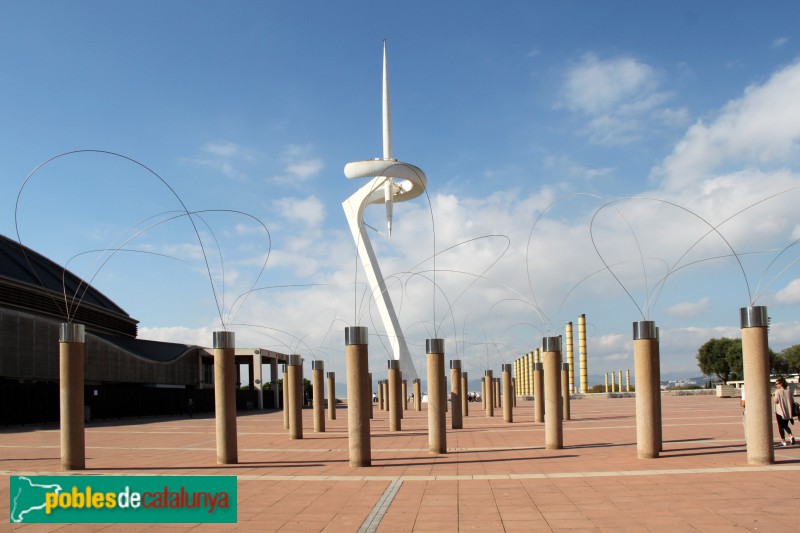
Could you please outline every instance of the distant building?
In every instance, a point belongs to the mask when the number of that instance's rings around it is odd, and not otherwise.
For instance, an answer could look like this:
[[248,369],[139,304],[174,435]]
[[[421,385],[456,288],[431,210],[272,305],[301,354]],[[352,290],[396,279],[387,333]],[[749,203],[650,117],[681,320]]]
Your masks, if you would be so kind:
[[[58,264],[13,240],[0,235],[0,425],[59,421],[59,372],[58,327],[66,318],[68,309],[73,322],[85,324],[86,331],[85,364],[85,403],[88,408],[87,416],[101,418],[185,413],[191,397],[195,412],[213,411],[213,356],[210,349],[198,346],[137,339],[138,322],[106,296]],[[265,398],[261,393],[260,365],[254,365],[253,360],[272,364],[270,381],[277,382],[277,362],[286,360],[284,355],[261,349],[236,349],[237,364],[249,364],[250,385],[258,378],[257,391],[241,391],[237,403],[240,408],[272,407],[279,398],[276,382],[272,388],[274,393]]]

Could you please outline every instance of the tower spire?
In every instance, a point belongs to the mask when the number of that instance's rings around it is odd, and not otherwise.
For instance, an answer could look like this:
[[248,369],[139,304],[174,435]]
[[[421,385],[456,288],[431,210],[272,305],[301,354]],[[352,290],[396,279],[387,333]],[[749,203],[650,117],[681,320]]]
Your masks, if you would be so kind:
[[387,160],[392,158],[391,129],[391,118],[389,94],[388,68],[387,55],[387,42],[384,38],[383,45],[383,79],[382,102],[383,146],[383,158]]

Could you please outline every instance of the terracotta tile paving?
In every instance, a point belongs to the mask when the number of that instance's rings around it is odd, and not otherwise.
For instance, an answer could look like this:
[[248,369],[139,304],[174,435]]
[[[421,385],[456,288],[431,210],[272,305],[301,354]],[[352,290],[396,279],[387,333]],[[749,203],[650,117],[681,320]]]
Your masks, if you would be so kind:
[[472,404],[462,430],[448,430],[448,454],[438,456],[427,453],[427,412],[406,411],[401,432],[388,431],[388,413],[375,408],[372,426],[372,468],[349,467],[345,408],[338,409],[336,421],[326,420],[326,433],[314,433],[311,410],[304,411],[304,439],[289,440],[280,411],[241,415],[237,419],[240,464],[226,466],[216,465],[214,420],[210,417],[97,421],[86,427],[87,470],[77,474],[238,475],[238,524],[9,524],[9,476],[21,474],[60,475],[59,431],[54,426],[6,428],[0,436],[0,521],[5,529],[32,531],[229,531],[240,527],[262,531],[357,532],[393,482],[402,482],[373,530],[381,532],[430,531],[668,532],[787,531],[787,523],[797,522],[784,511],[800,508],[800,446],[775,449],[776,464],[765,467],[747,466],[738,400],[703,396],[664,396],[663,401],[664,450],[659,459],[636,459],[635,399],[585,398],[571,402],[572,420],[564,423],[564,449],[544,449],[544,424],[534,424],[532,403],[518,401],[513,424],[504,424],[500,409],[492,419]]

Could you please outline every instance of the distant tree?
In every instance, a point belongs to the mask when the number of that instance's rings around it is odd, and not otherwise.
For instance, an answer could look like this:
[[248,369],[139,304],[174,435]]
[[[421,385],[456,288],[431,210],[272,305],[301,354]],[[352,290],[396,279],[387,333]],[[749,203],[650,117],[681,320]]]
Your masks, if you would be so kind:
[[800,373],[800,343],[789,347],[781,351],[778,358],[782,359],[785,365],[785,370],[787,374],[791,374]]
[[742,348],[741,339],[733,339],[732,338],[712,338],[700,347],[697,354],[698,365],[701,371],[705,375],[715,375],[725,383],[732,379],[740,379],[743,375],[743,369]]

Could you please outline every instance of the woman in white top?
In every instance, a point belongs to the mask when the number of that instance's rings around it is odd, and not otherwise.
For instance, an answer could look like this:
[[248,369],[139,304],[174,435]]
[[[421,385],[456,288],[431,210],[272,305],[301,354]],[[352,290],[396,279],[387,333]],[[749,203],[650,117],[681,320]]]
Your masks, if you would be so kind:
[[[792,419],[792,411],[793,397],[791,392],[788,388],[784,378],[778,378],[776,381],[777,389],[774,394],[774,398],[776,417],[783,447],[789,444],[795,444],[795,439],[789,426],[789,423]],[[788,443],[785,437],[787,432],[790,437]]]

